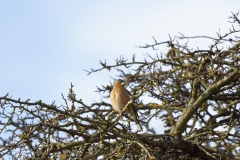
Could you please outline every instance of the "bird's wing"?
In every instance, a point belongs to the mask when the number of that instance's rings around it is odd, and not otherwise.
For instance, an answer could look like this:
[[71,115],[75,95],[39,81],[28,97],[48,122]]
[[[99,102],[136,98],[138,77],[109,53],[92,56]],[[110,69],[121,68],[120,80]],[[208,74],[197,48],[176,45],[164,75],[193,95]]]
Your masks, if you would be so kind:
[[[134,113],[138,119],[138,116],[139,118],[138,112],[136,108],[134,103],[133,102],[132,106]],[[131,97],[131,93],[126,89],[125,90],[127,91],[129,98]]]

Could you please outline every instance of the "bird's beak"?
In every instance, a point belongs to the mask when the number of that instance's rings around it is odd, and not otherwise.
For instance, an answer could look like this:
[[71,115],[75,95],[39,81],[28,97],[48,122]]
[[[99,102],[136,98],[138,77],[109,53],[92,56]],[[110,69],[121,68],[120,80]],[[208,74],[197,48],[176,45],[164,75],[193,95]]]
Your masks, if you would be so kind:
[[123,83],[122,81],[121,85],[125,85],[124,81]]

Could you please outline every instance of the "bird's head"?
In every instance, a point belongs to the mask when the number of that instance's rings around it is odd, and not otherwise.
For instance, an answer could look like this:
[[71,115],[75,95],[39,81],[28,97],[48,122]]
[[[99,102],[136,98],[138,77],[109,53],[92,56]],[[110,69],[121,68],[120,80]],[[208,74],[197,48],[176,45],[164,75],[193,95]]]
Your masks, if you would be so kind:
[[123,80],[122,79],[118,79],[115,81],[115,85],[120,85],[124,86],[125,84]]

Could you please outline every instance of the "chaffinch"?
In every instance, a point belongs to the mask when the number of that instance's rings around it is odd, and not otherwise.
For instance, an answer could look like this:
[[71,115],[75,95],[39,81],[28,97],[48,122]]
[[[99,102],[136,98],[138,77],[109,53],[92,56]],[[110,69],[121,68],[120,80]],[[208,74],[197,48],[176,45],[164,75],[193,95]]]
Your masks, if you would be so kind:
[[[116,111],[120,113],[121,111],[126,105],[130,99],[128,92],[125,88],[124,83],[121,79],[118,79],[114,84],[113,88],[110,94],[110,99],[112,106]],[[138,118],[138,116],[136,108],[135,108],[132,103],[131,106],[130,104],[126,110],[127,113],[131,115],[131,116],[135,122],[139,130],[142,132],[143,130],[137,118]]]

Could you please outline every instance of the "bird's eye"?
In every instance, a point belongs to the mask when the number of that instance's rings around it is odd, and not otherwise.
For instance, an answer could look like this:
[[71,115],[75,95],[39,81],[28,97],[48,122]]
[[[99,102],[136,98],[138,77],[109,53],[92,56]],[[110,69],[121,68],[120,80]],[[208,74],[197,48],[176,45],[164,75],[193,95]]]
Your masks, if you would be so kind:
[[121,85],[124,85],[124,81],[120,79],[119,82],[120,80]]

